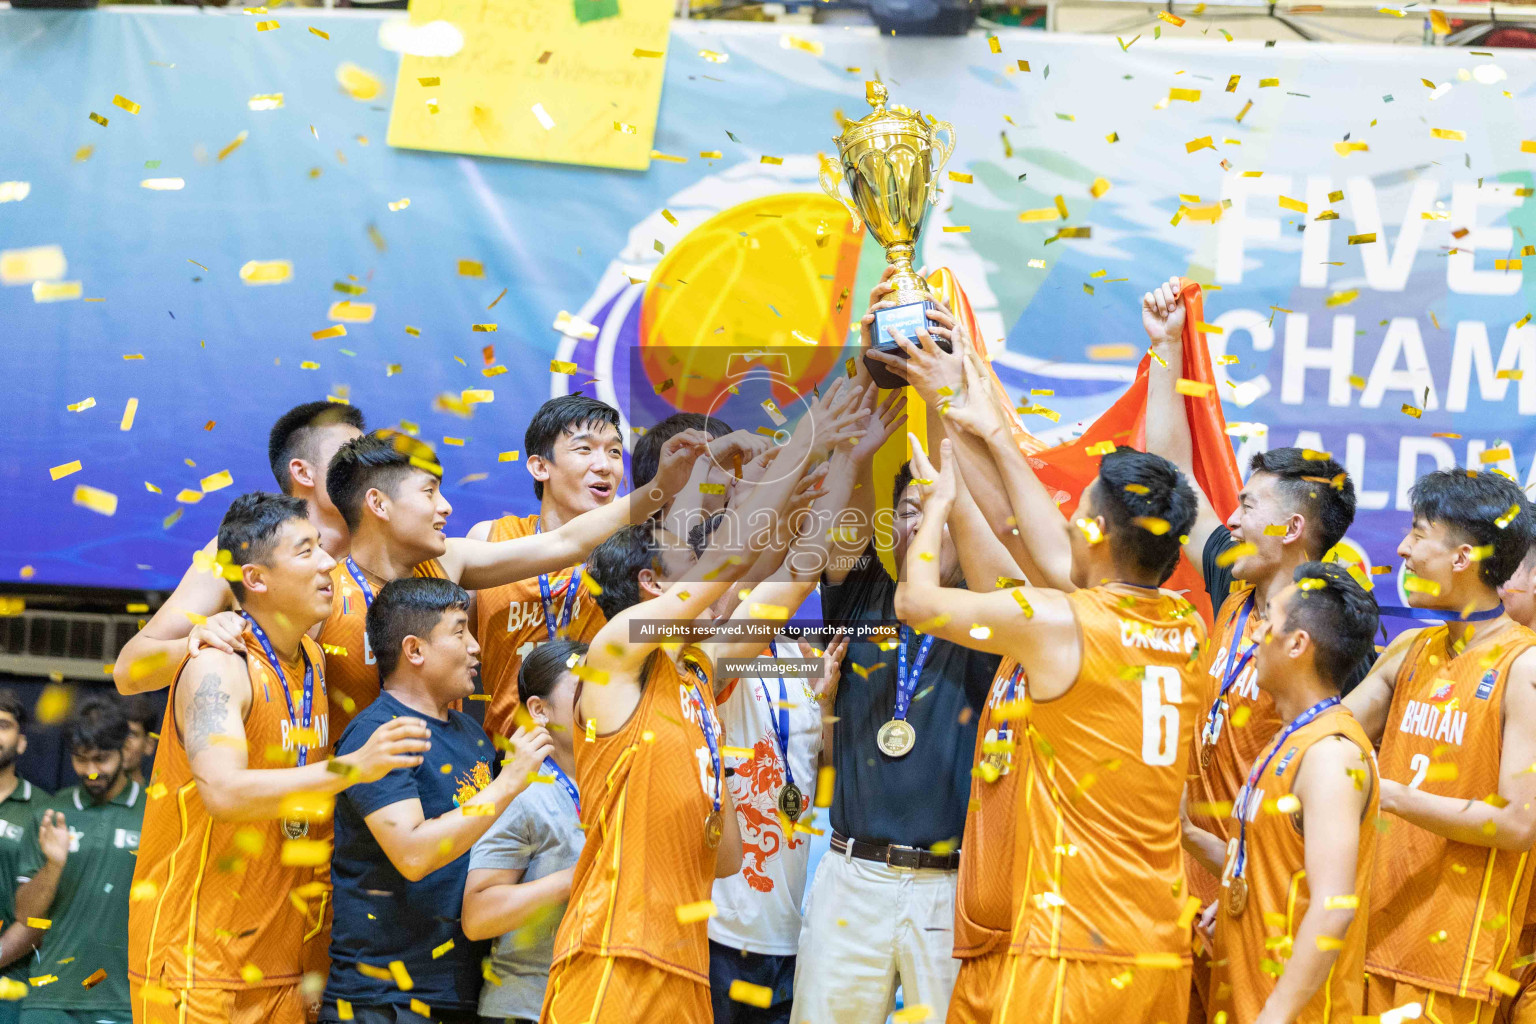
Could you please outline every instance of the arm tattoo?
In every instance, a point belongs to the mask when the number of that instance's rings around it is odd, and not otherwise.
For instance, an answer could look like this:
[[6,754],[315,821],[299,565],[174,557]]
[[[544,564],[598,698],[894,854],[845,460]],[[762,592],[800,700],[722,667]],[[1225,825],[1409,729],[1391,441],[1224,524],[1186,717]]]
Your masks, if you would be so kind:
[[227,712],[230,696],[223,690],[220,676],[215,673],[208,673],[201,681],[193,696],[188,716],[186,751],[189,759],[211,747],[213,737],[217,734]]

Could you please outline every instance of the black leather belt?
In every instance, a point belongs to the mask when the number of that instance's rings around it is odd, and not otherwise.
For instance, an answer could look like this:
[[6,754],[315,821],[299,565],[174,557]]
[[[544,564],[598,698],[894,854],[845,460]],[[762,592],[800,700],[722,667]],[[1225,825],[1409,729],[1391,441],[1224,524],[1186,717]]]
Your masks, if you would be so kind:
[[849,838],[834,831],[831,843],[832,850],[839,855],[850,855],[854,858],[881,863],[893,868],[915,869],[957,870],[960,862],[960,853],[958,849],[948,854],[940,855],[921,848],[890,844],[872,844]]

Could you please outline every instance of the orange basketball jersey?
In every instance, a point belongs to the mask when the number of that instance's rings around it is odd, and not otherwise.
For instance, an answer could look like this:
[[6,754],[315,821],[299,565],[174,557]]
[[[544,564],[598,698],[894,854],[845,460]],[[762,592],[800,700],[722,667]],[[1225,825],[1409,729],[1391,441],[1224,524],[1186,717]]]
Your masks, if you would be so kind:
[[1038,956],[1129,962],[1150,954],[1167,963],[1190,963],[1189,930],[1177,925],[1185,895],[1179,810],[1198,715],[1207,708],[1197,662],[1206,637],[1204,624],[1191,605],[1167,591],[1100,586],[1069,593],[1082,645],[1081,667],[1074,686],[1057,700],[1031,702],[1028,727],[1032,765],[1029,794],[1016,827],[1028,834],[1016,851],[1013,875],[1021,900],[1011,939],[1013,951]]
[[[485,728],[489,735],[510,737],[515,730],[513,717],[519,702],[517,679],[524,655],[533,646],[550,639],[539,580],[535,577],[477,592],[476,637],[482,648],[481,678],[483,691],[491,698],[485,715]],[[567,615],[566,602],[574,599],[563,638],[585,642],[591,641],[606,621],[586,583],[586,575],[572,598],[569,591],[571,568],[548,575],[556,624]],[[534,535],[540,516],[533,515],[522,517],[506,516],[494,521],[488,540],[498,541]]]
[[[1217,615],[1218,630],[1202,660],[1202,678],[1210,696],[1197,724],[1189,799],[1191,822],[1227,841],[1230,805],[1243,785],[1256,757],[1264,750],[1281,726],[1272,698],[1257,687],[1254,660],[1242,661],[1262,620],[1256,607],[1243,614],[1254,593],[1252,586],[1244,586],[1227,597]],[[1206,904],[1218,896],[1218,881],[1186,855],[1187,875],[1193,892]],[[1223,698],[1220,690],[1229,671],[1235,676]]]
[[[1369,776],[1356,782],[1369,788],[1368,804],[1358,829],[1358,855],[1353,893],[1361,901],[1326,980],[1296,1019],[1301,1024],[1349,1024],[1364,1011],[1364,971],[1369,897],[1376,842],[1379,789],[1372,744],[1350,711],[1339,705],[1296,730],[1275,753],[1248,803],[1247,854],[1244,874],[1250,889],[1243,915],[1233,918],[1222,908],[1217,915],[1217,947],[1223,951],[1214,968],[1215,1011],[1226,1010],[1233,1024],[1246,1024],[1258,1017],[1279,976],[1268,964],[1286,964],[1297,930],[1310,904],[1300,810],[1288,814],[1276,809],[1276,801],[1290,794],[1307,753],[1319,740],[1340,735],[1361,749]],[[1228,819],[1229,832],[1236,837],[1239,825],[1235,816]],[[1267,748],[1259,754],[1259,761],[1270,754]],[[1229,854],[1227,872],[1231,872],[1233,855]]]
[[579,952],[637,958],[664,970],[707,986],[709,979],[707,924],[703,917],[681,924],[676,909],[711,899],[716,852],[705,843],[705,822],[712,809],[716,778],[693,690],[701,696],[718,743],[722,734],[713,708],[712,668],[702,656],[685,648],[688,668],[681,668],[660,650],[647,662],[645,688],[636,711],[621,729],[588,742],[578,737],[575,745],[578,789],[582,792],[586,842],[576,867],[569,903],[556,937],[553,963],[558,964]]
[[[370,704],[378,696],[381,687],[375,658],[366,634],[366,616],[369,598],[350,572],[344,557],[330,572],[333,590],[331,613],[321,626],[318,638],[325,653],[327,681],[332,705],[334,735],[339,738],[354,715]],[[417,564],[413,572],[415,577],[446,578],[446,573],[438,559]]]
[[1004,658],[994,679],[978,725],[975,757],[956,895],[954,957],[965,959],[982,956],[1006,945],[1015,911],[1013,857],[1016,839],[1016,817],[1026,812],[1016,808],[1016,799],[1028,797],[1028,787],[1018,784],[1031,762],[1018,742],[1025,732],[1026,679],[1016,660]]
[[[1484,979],[1490,969],[1507,973],[1526,911],[1531,872],[1531,851],[1508,851],[1456,842],[1391,816],[1378,850],[1367,952],[1367,972],[1426,988],[1482,1001],[1493,1001],[1498,995]],[[1381,777],[1434,794],[1479,801],[1499,791],[1504,695],[1510,665],[1536,643],[1536,632],[1514,623],[1494,635],[1458,655],[1450,648],[1447,626],[1426,627],[1410,646],[1399,671],[1379,754]]]
[[[287,836],[282,821],[218,822],[206,810],[197,789],[175,717],[176,697],[185,659],[170,688],[144,819],[129,916],[128,961],[130,978],[172,989],[196,988],[237,989],[298,984],[304,969],[306,943],[329,944],[323,928],[328,868],[284,866],[279,855]],[[290,690],[296,718],[302,716],[303,661],[273,668],[250,629],[243,634],[252,695],[245,727],[248,767],[255,769],[292,768],[298,755],[284,689]],[[315,743],[302,743],[310,763],[329,757],[331,748],[321,651],[307,636],[301,641],[316,671],[311,720]]]

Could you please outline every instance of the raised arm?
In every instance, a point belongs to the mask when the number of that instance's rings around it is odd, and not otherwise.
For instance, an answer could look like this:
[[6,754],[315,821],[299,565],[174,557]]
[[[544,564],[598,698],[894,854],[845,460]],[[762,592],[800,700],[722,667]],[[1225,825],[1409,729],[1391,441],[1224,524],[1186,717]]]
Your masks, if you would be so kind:
[[[969,433],[967,461],[990,460],[1006,494],[1006,507],[998,508],[996,496],[973,487],[972,491],[984,516],[1029,578],[1040,585],[1068,593],[1076,588],[1071,579],[1072,558],[1069,525],[1046,486],[1036,477],[1027,457],[1020,451],[1012,433],[991,394],[991,383],[974,352],[968,352],[963,364],[965,381],[963,400],[948,407],[945,422],[951,436]],[[967,483],[985,481],[985,473],[974,479],[967,469]]]
[[[1143,297],[1142,322],[1151,342],[1152,359],[1149,371],[1146,420],[1146,451],[1170,459],[1191,483],[1197,502],[1197,518],[1183,546],[1184,552],[1194,565],[1201,566],[1207,540],[1222,523],[1195,477],[1192,437],[1188,419],[1189,399],[1176,392],[1184,361],[1183,333],[1187,313],[1181,295],[1182,281],[1177,276]],[[1211,595],[1219,603],[1224,595]]]
[[1504,850],[1527,851],[1536,843],[1536,774],[1531,770],[1536,761],[1536,652],[1528,651],[1513,662],[1505,688],[1503,735],[1498,799],[1471,799],[1437,795],[1391,780],[1381,780],[1381,811],[1397,815],[1429,831],[1461,843]]
[[1357,745],[1338,735],[1320,741],[1309,750],[1300,767],[1294,791],[1300,801],[1305,845],[1304,864],[1310,903],[1296,930],[1286,967],[1256,1020],[1256,1024],[1290,1024],[1327,980],[1359,904],[1369,896],[1355,891],[1359,828],[1369,804],[1370,792],[1356,780],[1372,778]]
[[913,438],[913,477],[925,490],[922,522],[908,549],[905,570],[896,590],[895,609],[898,619],[918,630],[975,650],[1011,657],[1031,667],[1031,682],[1038,671],[1053,678],[1065,671],[1074,679],[1079,658],[1075,620],[1069,603],[1059,591],[1021,587],[982,593],[942,587],[939,566],[942,529],[954,500],[954,470],[948,457],[944,470],[934,470]]
[[429,731],[419,719],[399,718],[380,728],[365,746],[351,755],[313,762],[301,767],[274,769],[249,769],[245,721],[251,705],[251,686],[245,659],[218,651],[202,650],[189,661],[174,691],[176,727],[184,745],[200,798],[215,821],[271,820],[281,817],[283,799],[300,793],[336,794],[355,782],[373,781],[396,767],[408,767],[421,763],[421,755],[429,746]]
[[462,856],[485,833],[518,794],[524,791],[544,758],[554,750],[548,732],[540,726],[530,731],[519,726],[511,740],[514,753],[502,772],[476,795],[453,810],[431,819],[425,819],[420,798],[403,799],[367,814],[363,820],[393,866],[409,881],[418,881]]
[[37,825],[36,843],[42,858],[42,865],[15,893],[15,913],[17,921],[22,924],[34,919],[47,919],[57,893],[57,887],[69,854],[70,832],[64,811],[46,810]]
[[575,517],[554,531],[491,543],[467,538],[450,538],[441,562],[448,577],[468,589],[482,589],[510,583],[568,567],[580,561],[599,544],[625,525],[642,521],[662,507],[682,487],[708,438],[699,431],[685,431],[670,439],[664,448],[657,476],[646,485],[624,497]]
[[797,487],[808,462],[814,426],[806,416],[779,457],[786,466],[801,465],[801,473],[787,473],[755,489],[745,505],[737,510],[725,510],[732,542],[711,544],[686,578],[673,583],[656,598],[637,603],[610,619],[593,639],[585,662],[592,685],[583,687],[579,712],[594,722],[598,733],[610,733],[627,721],[639,702],[641,690],[637,675],[646,660],[665,638],[631,639],[631,624],[638,621],[691,624],[746,573],[754,560],[750,553],[766,522],[768,530],[779,519]]
[[137,634],[123,647],[113,666],[113,679],[120,693],[127,695],[164,689],[170,685],[182,658],[190,651],[206,645],[231,654],[244,648],[239,638],[245,623],[236,616],[219,614],[233,608],[235,600],[227,582],[215,571],[217,540],[208,543],[182,577],[174,591]]

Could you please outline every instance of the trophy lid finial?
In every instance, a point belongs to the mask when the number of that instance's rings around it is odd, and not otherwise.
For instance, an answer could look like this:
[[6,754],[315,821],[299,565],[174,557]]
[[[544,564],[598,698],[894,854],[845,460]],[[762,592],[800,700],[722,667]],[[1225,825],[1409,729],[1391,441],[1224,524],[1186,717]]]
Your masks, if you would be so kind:
[[866,86],[866,100],[876,113],[883,113],[888,94],[886,87],[879,81],[867,81]]

